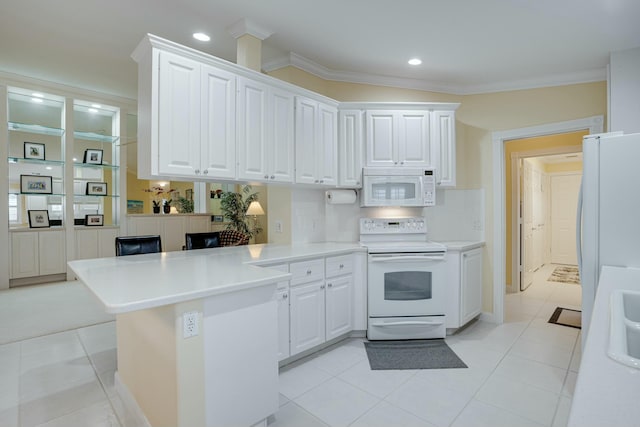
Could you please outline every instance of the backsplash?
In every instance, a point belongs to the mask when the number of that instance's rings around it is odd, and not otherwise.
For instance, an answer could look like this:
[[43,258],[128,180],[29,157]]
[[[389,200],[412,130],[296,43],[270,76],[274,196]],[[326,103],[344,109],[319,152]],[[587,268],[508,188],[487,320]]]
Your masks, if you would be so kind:
[[445,190],[437,190],[437,203],[435,207],[424,208],[424,215],[427,222],[429,239],[436,241],[458,240],[473,241],[485,240],[484,226],[485,222],[484,214],[485,196],[483,189],[465,190],[449,189]]

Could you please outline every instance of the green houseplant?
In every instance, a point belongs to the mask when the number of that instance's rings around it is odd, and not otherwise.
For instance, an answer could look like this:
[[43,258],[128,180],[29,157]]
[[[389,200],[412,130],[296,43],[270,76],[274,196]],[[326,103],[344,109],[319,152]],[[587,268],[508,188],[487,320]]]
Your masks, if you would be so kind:
[[246,214],[248,208],[250,204],[258,199],[258,192],[252,192],[252,188],[250,185],[242,186],[241,192],[223,192],[221,198],[220,204],[221,210],[224,216],[229,223],[225,229],[239,231],[251,237],[254,237],[263,230],[260,226],[251,224]]

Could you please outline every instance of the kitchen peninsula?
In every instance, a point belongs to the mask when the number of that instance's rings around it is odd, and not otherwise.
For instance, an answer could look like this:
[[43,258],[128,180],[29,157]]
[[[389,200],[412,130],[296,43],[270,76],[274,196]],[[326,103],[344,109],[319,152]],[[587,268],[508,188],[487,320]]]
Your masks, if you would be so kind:
[[318,243],[297,246],[277,245],[255,245],[74,261],[68,264],[76,275],[103,304],[107,312],[116,314],[118,370],[116,376],[116,390],[130,409],[141,411],[151,426],[211,426],[234,425],[243,426],[266,425],[266,418],[278,410],[278,312],[274,295],[278,282],[286,281],[291,277],[290,273],[251,264],[272,264],[365,252],[359,245],[350,243]]

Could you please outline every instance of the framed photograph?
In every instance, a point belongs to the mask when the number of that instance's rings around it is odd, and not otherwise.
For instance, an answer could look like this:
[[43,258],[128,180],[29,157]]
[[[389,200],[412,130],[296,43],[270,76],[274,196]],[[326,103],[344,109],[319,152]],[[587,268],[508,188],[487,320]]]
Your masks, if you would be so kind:
[[105,182],[87,182],[86,187],[86,195],[99,195],[103,196],[107,195],[107,183]]
[[48,211],[46,210],[28,210],[29,226],[31,228],[49,228],[50,226]]
[[30,159],[45,160],[45,144],[30,142],[24,142],[24,159]]
[[144,212],[144,202],[139,200],[127,200],[127,214],[143,214]]
[[30,175],[20,175],[20,185],[21,193],[26,194],[52,194],[52,176]]
[[103,150],[99,149],[86,149],[84,155],[83,163],[90,164],[94,164],[101,165],[102,163],[103,154]]
[[86,215],[85,216],[85,221],[84,225],[87,226],[103,226],[104,224],[104,215],[100,214],[88,214]]
[[216,222],[223,222],[224,220],[224,216],[222,215],[214,215],[213,217],[213,221]]

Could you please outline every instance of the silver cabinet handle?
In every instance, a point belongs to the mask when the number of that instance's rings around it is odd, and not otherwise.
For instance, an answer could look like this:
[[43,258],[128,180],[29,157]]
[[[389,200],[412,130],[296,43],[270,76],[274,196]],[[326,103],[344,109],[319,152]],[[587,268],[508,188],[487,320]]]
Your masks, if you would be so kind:
[[339,267],[341,269],[345,268],[344,267],[344,264],[340,264]]
[[327,285],[330,289],[332,287],[332,283],[330,283]]
[[271,175],[270,178],[271,179],[275,179],[275,175]]
[[321,180],[318,182],[323,183],[324,183],[324,180]]
[[270,177],[268,175],[264,175],[264,179],[268,179]]
[[204,174],[208,174],[208,170],[206,168],[203,173]]
[[325,289],[325,285],[321,285],[320,288],[321,289]]
[[286,294],[283,294],[283,299],[287,299],[288,298],[288,294],[284,293]]
[[195,171],[196,174],[199,174],[200,172],[199,168],[198,170],[197,168]]
[[404,163],[404,161],[401,161],[400,164],[403,165]]
[[319,183],[319,180],[315,180],[314,183]]
[[360,181],[358,181],[357,180],[356,185],[360,185]]
[[312,270],[308,269],[310,270],[307,270],[306,274],[309,275],[312,273]]

